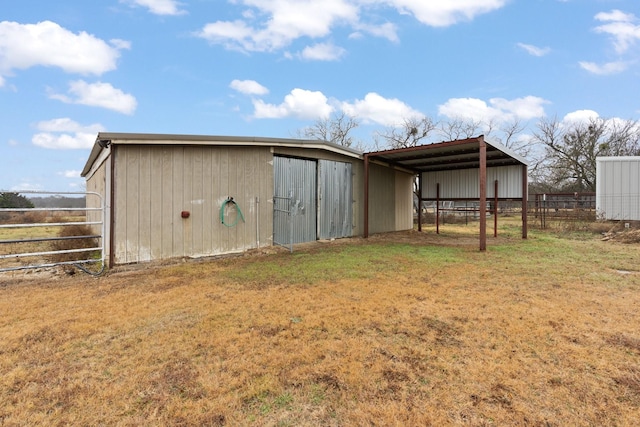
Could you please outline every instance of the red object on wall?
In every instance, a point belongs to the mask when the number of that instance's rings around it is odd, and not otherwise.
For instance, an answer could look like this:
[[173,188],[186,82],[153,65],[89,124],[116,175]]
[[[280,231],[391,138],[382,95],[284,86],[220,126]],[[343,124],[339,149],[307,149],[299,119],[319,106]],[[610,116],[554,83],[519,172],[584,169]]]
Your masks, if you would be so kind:
[[188,211],[182,211],[181,213],[181,217],[184,218],[189,218],[190,216],[190,212]]

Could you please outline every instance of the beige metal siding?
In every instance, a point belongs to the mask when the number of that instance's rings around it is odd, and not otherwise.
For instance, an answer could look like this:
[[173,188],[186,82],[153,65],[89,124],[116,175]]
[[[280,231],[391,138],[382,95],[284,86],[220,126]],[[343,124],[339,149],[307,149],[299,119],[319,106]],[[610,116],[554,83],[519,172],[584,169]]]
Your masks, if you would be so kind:
[[395,173],[395,229],[397,231],[412,229],[413,227],[413,189],[414,175],[408,174],[397,170]]
[[352,183],[353,195],[353,223],[354,227],[352,236],[362,236],[364,233],[364,163],[361,161],[352,162],[352,169],[353,179]]
[[413,175],[371,163],[369,177],[369,233],[377,233],[407,230],[413,228]]
[[[272,226],[272,206],[271,202],[273,177],[272,156],[268,148],[237,147],[120,145],[116,149],[115,178],[115,262],[119,264],[186,256],[195,257],[237,252],[257,247],[259,241],[262,246],[271,244]],[[219,215],[221,205],[229,196],[233,197],[244,214],[245,222],[239,221],[235,227],[227,227],[220,222]],[[181,218],[181,211],[189,211],[189,218]]]

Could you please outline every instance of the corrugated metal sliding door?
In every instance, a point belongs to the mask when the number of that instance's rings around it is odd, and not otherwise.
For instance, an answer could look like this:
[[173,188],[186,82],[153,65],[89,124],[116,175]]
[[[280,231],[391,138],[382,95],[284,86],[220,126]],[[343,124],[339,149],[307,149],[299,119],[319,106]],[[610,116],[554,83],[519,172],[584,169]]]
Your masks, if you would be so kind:
[[[316,240],[316,223],[317,211],[316,206],[317,172],[316,161],[274,156],[274,207],[279,209],[274,209],[273,240],[279,244],[310,242]],[[282,210],[288,210],[290,214],[283,214]]]
[[318,165],[319,170],[318,175],[319,184],[318,189],[319,194],[318,201],[318,237],[321,239],[351,237],[353,232],[352,213],[353,196],[352,195],[352,167],[351,163],[338,162],[323,160],[319,160]]

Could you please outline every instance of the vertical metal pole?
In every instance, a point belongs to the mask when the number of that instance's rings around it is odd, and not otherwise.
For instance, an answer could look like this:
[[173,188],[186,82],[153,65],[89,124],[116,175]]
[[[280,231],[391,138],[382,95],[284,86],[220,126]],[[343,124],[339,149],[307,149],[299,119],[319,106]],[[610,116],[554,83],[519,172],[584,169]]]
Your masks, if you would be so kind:
[[293,210],[293,190],[290,190],[289,193],[289,214],[288,212],[289,219],[290,233],[289,237],[290,251],[292,254],[293,250],[293,242],[294,226],[293,222],[294,218],[293,218],[295,213]]
[[494,185],[494,213],[493,211],[494,217],[494,237],[497,237],[498,217],[498,180],[495,180]]
[[368,238],[369,232],[369,158],[368,154],[364,154],[364,171],[365,175],[364,180],[364,232],[363,234],[364,238]]
[[[105,237],[106,231],[106,213],[107,211],[106,206],[105,199],[102,195],[98,195],[101,205],[101,209],[100,213],[102,217],[101,219],[102,223],[101,228],[101,240],[102,254],[101,259],[102,267],[106,266],[105,265],[106,259],[106,235]],[[86,200],[86,195],[85,197],[85,202]],[[85,203],[85,208],[86,206],[86,201]]]
[[418,213],[417,211],[418,217],[418,231],[421,232],[422,230],[422,222],[421,213],[423,189],[422,174],[418,174]]
[[465,200],[465,225],[468,225],[468,202],[469,201]]
[[527,219],[528,215],[527,211],[528,199],[528,167],[525,165],[523,165],[522,170],[523,175],[522,178],[523,185],[522,186],[522,238],[527,240],[528,232],[528,221]]
[[479,166],[480,204],[479,208],[480,222],[480,251],[486,251],[486,195],[487,191],[486,184],[486,146],[483,135],[478,138],[479,146]]
[[115,198],[116,194],[115,183],[115,178],[117,154],[116,145],[112,143],[108,149],[110,150],[108,157],[110,161],[109,169],[110,171],[110,188],[108,192],[109,210],[109,221],[108,225],[109,239],[109,268],[113,268],[115,264],[115,218],[116,202]]
[[547,228],[546,227],[546,209],[547,211],[546,202],[546,194],[543,194],[542,196],[543,198],[542,207],[541,224],[543,229]]
[[436,188],[436,233],[439,234],[439,226],[440,206],[440,183],[437,183]]
[[259,250],[260,246],[260,236],[259,217],[260,213],[259,206],[259,196],[255,196],[256,210],[256,233],[257,247]]

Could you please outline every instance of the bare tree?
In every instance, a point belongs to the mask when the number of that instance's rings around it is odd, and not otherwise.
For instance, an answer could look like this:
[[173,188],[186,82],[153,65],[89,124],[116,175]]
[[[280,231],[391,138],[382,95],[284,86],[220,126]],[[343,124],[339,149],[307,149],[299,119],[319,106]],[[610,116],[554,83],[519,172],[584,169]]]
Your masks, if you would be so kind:
[[352,130],[359,126],[359,121],[354,117],[350,116],[343,112],[335,113],[326,118],[318,119],[313,125],[296,131],[296,135],[302,138],[320,140],[326,141],[347,147],[350,147],[356,143],[352,135]]
[[480,135],[484,135],[486,140],[497,142],[515,151],[524,157],[528,157],[532,148],[531,139],[526,137],[523,133],[527,125],[516,118],[509,121],[501,121],[496,118],[492,118],[487,121],[461,118],[455,118],[448,121],[443,121],[439,127],[438,131],[445,140],[457,140],[475,137]]
[[404,148],[417,146],[424,140],[428,138],[437,127],[437,123],[433,122],[431,118],[425,116],[420,118],[415,117],[404,119],[400,125],[390,127],[376,134],[376,139],[385,141],[387,146],[391,148]]
[[[482,129],[487,127],[487,123],[483,128],[483,122],[470,119],[456,118],[443,122],[439,128],[439,132],[441,133],[445,140],[455,140],[471,138],[479,134],[483,133]],[[493,121],[488,124],[493,127],[495,124]]]
[[593,118],[585,122],[574,123],[567,125],[555,119],[541,120],[538,124],[538,131],[534,133],[534,139],[545,148],[545,156],[540,166],[545,178],[557,188],[567,191],[595,191],[596,185],[596,157],[601,156],[613,156],[636,155],[640,154],[640,127],[636,121],[610,120],[599,118]]
[[526,127],[521,121],[517,119],[513,119],[512,121],[504,123],[499,127],[501,137],[499,142],[508,148],[517,150],[523,144],[519,137]]
[[[437,124],[428,116],[407,118],[399,125],[390,127],[376,134],[376,145],[386,145],[390,148],[395,149],[413,147],[417,146],[429,139],[433,131],[437,129]],[[414,207],[417,212],[421,212],[417,202],[421,196],[419,190],[417,175],[414,179],[413,191],[414,193]],[[382,140],[387,144],[379,144]]]
[[527,125],[516,118],[513,120],[501,123],[497,126],[495,130],[490,129],[485,133],[485,137],[490,140],[497,142],[514,151],[524,157],[529,158],[533,153],[535,146],[530,135],[524,135],[523,133],[527,127]]

